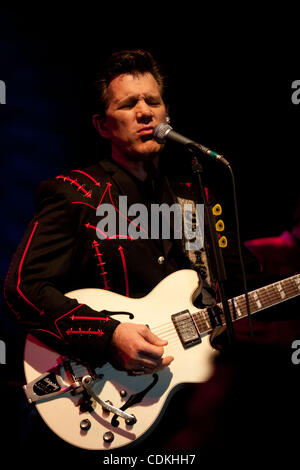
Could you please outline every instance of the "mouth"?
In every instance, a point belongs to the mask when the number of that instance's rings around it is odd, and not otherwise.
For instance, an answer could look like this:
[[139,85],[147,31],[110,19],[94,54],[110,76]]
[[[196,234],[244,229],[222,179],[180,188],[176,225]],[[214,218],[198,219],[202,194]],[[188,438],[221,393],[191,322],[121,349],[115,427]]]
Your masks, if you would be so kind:
[[148,136],[153,135],[153,131],[154,127],[152,126],[147,126],[142,128],[137,131],[137,134],[141,136]]

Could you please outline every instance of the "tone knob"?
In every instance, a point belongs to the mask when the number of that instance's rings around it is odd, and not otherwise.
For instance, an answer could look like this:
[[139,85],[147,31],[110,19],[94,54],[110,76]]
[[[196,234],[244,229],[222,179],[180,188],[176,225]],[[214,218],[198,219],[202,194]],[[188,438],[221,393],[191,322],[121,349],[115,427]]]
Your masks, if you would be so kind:
[[129,419],[130,418],[126,419],[125,418],[125,423],[128,425],[134,425],[137,421],[135,416],[133,415],[132,414],[133,418]]
[[104,433],[103,438],[104,441],[108,443],[111,443],[114,439],[114,434],[112,432],[108,431],[109,432]]
[[89,430],[91,426],[91,422],[87,419],[85,419],[80,422],[80,427],[83,431],[87,431]]

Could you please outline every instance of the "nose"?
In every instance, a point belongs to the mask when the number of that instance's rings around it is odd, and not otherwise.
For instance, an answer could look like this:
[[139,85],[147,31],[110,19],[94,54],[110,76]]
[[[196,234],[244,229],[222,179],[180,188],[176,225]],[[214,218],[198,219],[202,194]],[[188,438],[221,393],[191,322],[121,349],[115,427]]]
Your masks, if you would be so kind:
[[153,118],[153,114],[150,106],[143,100],[140,100],[137,107],[137,111],[136,115],[138,122],[149,123]]

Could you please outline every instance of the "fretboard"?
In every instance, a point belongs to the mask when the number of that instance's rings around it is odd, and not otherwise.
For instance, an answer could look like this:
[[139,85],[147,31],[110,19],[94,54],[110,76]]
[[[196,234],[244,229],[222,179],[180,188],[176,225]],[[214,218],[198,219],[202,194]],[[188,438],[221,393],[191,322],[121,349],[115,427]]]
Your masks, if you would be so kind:
[[[249,292],[248,295],[250,313],[253,314],[300,295],[300,274],[296,274],[296,275]],[[240,319],[248,315],[246,300],[246,295],[244,294],[229,300],[229,307],[232,320],[235,321]],[[192,315],[195,322],[200,333],[208,332],[212,330],[212,327],[207,309],[202,309]],[[224,313],[221,313],[220,317],[223,325],[226,325]],[[222,304],[220,303],[216,305],[222,309]]]

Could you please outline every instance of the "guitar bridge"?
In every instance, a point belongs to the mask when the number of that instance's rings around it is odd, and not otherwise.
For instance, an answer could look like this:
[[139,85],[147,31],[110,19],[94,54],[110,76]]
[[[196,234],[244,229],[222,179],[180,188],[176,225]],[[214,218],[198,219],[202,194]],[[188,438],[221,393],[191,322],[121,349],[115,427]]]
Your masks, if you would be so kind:
[[176,330],[184,348],[186,349],[196,344],[201,343],[201,337],[197,327],[192,316],[188,310],[184,310],[184,311],[174,314],[171,317]]
[[89,373],[95,377],[95,373],[92,373],[89,367],[74,361],[66,359],[61,359],[61,361],[53,368],[49,370],[32,381],[23,386],[23,389],[29,403],[34,403],[61,396],[69,392],[73,394],[80,394],[84,389],[81,380],[83,376]]

